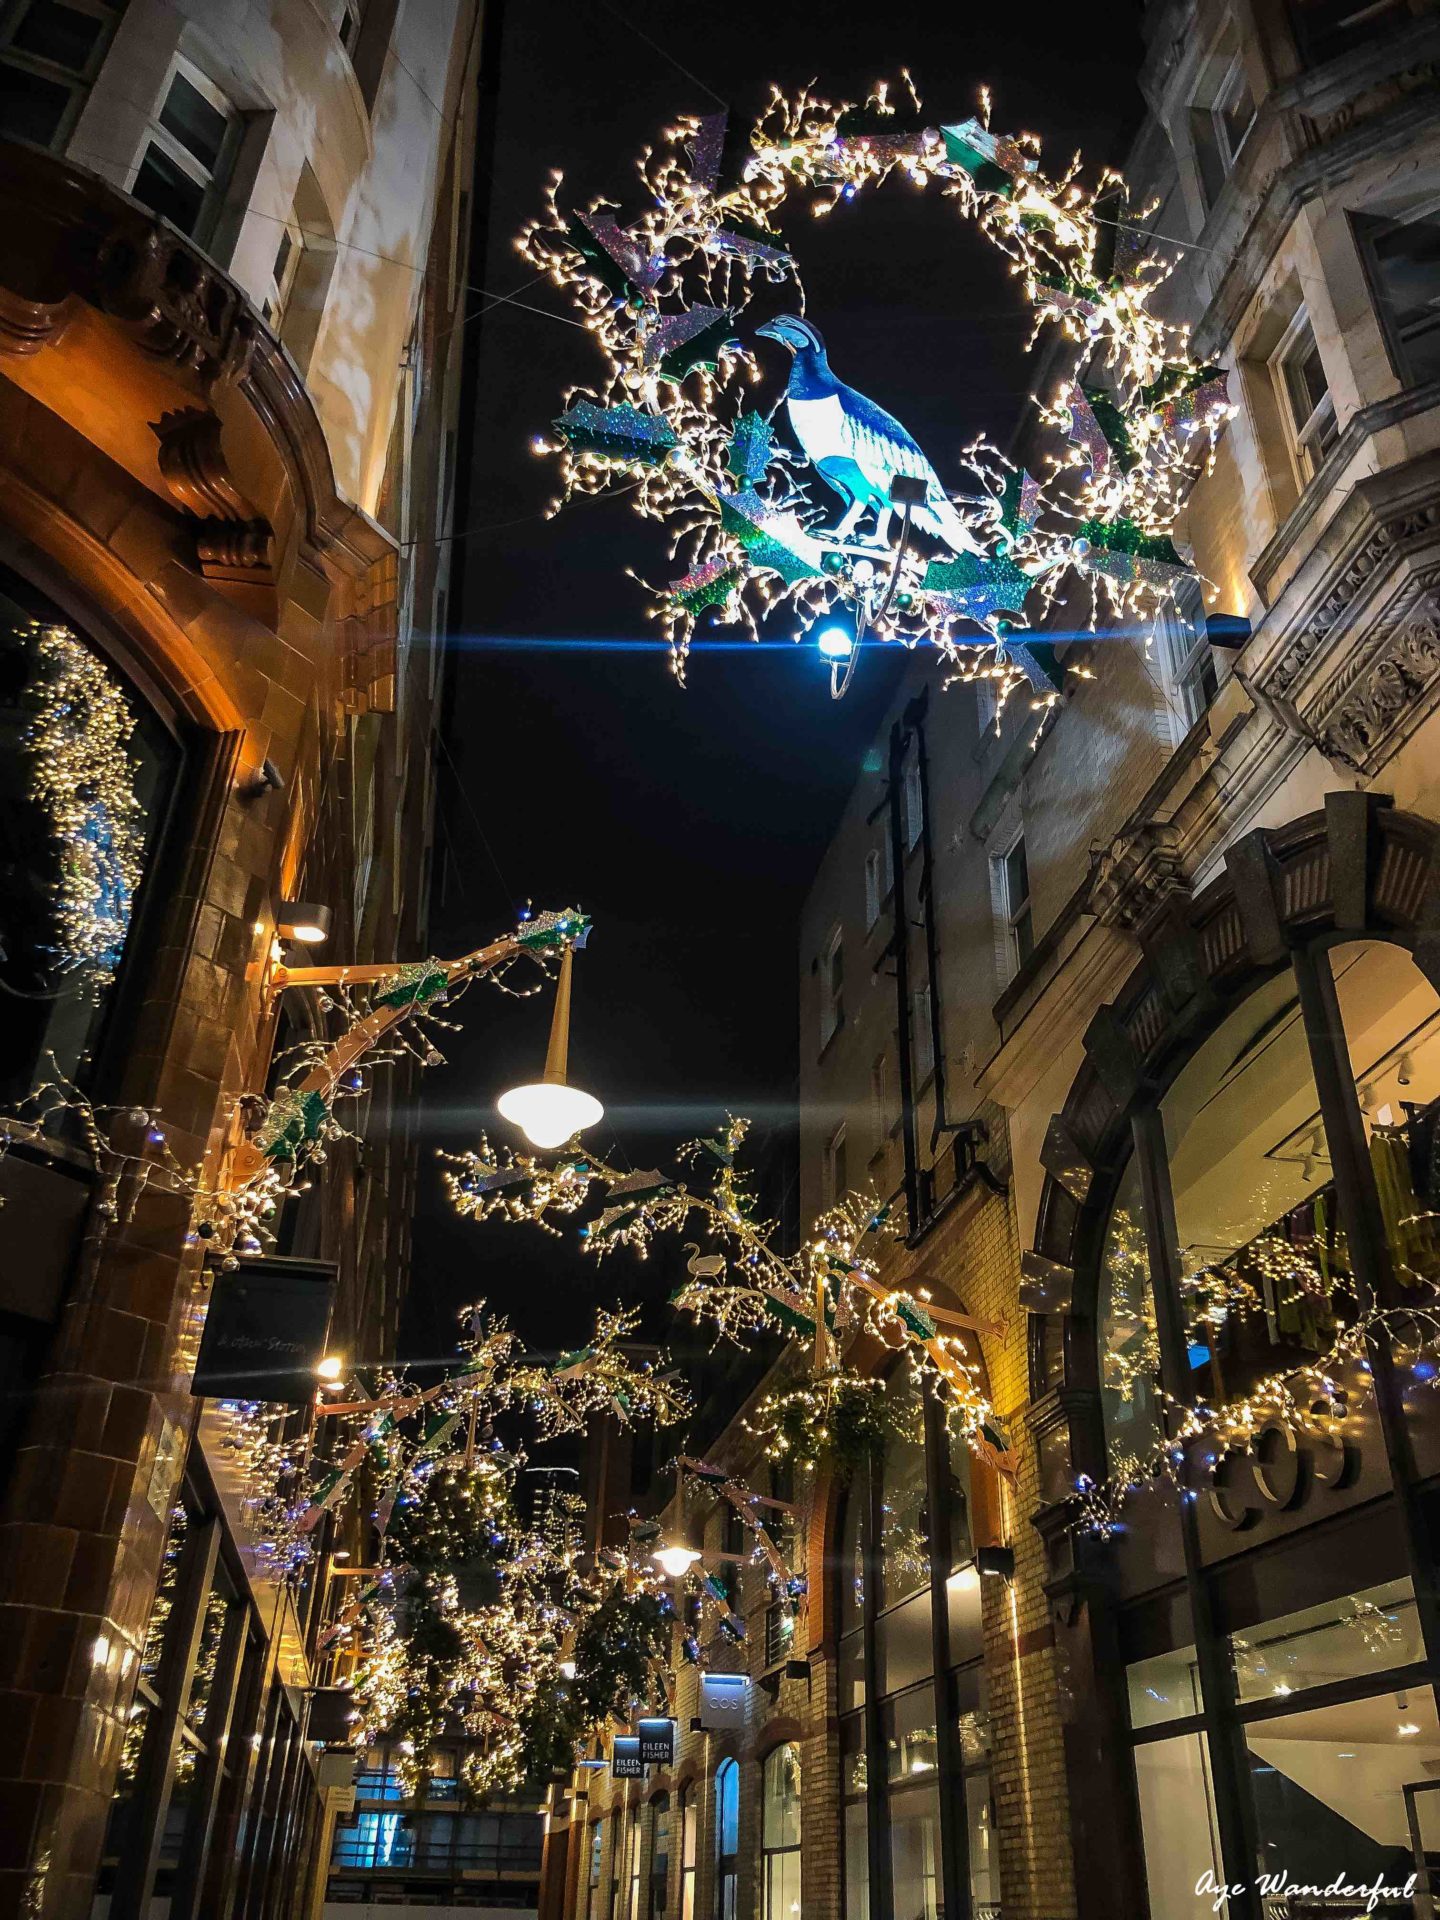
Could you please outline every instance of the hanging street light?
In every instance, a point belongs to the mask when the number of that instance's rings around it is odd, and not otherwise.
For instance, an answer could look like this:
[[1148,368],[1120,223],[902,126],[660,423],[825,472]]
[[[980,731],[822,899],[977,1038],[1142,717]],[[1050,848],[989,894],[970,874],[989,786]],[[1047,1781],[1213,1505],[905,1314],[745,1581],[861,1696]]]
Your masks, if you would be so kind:
[[702,1557],[699,1551],[681,1544],[671,1544],[657,1549],[651,1556],[669,1578],[682,1579]]
[[543,1080],[512,1089],[502,1094],[496,1104],[502,1117],[520,1129],[533,1146],[545,1152],[561,1147],[581,1131],[596,1124],[604,1115],[603,1105],[591,1095],[567,1084],[573,946],[567,944],[562,952]]

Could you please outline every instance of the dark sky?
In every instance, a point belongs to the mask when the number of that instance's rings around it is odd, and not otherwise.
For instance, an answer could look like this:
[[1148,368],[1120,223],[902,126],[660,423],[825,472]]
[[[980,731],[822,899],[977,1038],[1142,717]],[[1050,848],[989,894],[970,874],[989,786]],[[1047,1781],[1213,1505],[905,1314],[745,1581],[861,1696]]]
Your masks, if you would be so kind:
[[[600,650],[586,642],[650,637],[643,593],[623,569],[668,579],[662,539],[622,503],[581,502],[551,521],[541,515],[556,486],[553,465],[528,450],[559,410],[564,387],[596,377],[600,358],[583,331],[469,294],[474,459],[460,497],[464,528],[442,829],[448,854],[432,937],[438,953],[463,951],[509,926],[517,901],[586,907],[596,928],[577,964],[571,1077],[604,1100],[608,1116],[590,1143],[636,1165],[668,1164],[674,1144],[714,1125],[727,1105],[783,1131],[794,1118],[798,910],[894,680],[896,662],[867,650],[847,699],[835,705],[813,648],[696,651],[683,693],[659,653]],[[565,206],[608,192],[635,211],[633,157],[669,121],[724,103],[749,122],[773,80],[789,88],[817,78],[828,98],[857,97],[906,64],[936,120],[964,119],[988,82],[996,129],[1039,133],[1054,172],[1078,145],[1095,165],[1120,159],[1137,118],[1138,6],[945,5],[902,0],[847,10],[736,0],[722,8],[597,0],[504,0],[492,155],[482,152],[472,284],[566,315],[560,295],[531,276],[512,243],[554,167],[566,174]],[[952,483],[955,451],[982,426],[1003,445],[1030,386],[1015,298],[1003,261],[938,200],[898,179],[820,222],[798,205],[785,224],[837,373],[899,416]],[[456,1305],[484,1291],[538,1348],[579,1341],[598,1299],[663,1297],[675,1282],[674,1257],[641,1267],[623,1253],[600,1268],[524,1227],[473,1227],[449,1217],[427,1154],[406,1343],[411,1354],[446,1352]],[[426,1076],[426,1144],[460,1148],[493,1122],[494,1095],[542,1066],[549,1001],[518,1005],[479,985],[467,996],[447,1067]],[[786,377],[783,350],[764,344],[767,404]]]

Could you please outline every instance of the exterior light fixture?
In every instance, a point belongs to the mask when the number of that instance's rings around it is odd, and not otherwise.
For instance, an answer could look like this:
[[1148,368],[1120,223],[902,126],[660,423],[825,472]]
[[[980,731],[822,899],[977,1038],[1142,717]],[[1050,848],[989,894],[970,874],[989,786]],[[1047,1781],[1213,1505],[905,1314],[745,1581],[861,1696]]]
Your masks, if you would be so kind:
[[345,1363],[343,1357],[337,1354],[327,1354],[317,1362],[314,1370],[317,1379],[324,1385],[332,1386],[338,1384],[342,1377]]
[[277,930],[281,938],[305,945],[319,945],[329,937],[332,917],[330,908],[313,902],[294,900],[282,901],[277,919]]
[[567,1078],[573,948],[567,944],[562,954],[543,1080],[515,1088],[501,1095],[496,1105],[502,1117],[519,1128],[534,1147],[546,1151],[561,1147],[581,1131],[596,1124],[604,1115],[603,1105],[591,1095],[569,1085]]
[[1008,1581],[1013,1580],[1015,1572],[1015,1552],[1013,1547],[994,1545],[979,1547],[976,1554],[976,1565],[981,1576],[997,1576]]
[[655,1551],[651,1556],[669,1578],[683,1578],[702,1557],[699,1551],[680,1544],[671,1544]]

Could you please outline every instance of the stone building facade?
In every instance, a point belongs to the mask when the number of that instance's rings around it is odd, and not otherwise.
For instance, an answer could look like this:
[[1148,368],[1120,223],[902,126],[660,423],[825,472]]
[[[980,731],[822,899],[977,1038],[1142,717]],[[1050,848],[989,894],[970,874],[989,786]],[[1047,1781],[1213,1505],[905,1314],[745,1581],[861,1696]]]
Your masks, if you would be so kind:
[[[675,1779],[625,1788],[645,1808],[669,1792],[667,1898],[644,1904],[653,1839],[640,1819],[640,1905],[606,1905],[634,1806],[597,1766],[551,1814],[551,1838],[568,1825],[568,1878],[546,1913],[779,1917],[765,1886],[764,1760],[775,1737],[799,1754],[802,1909],[807,1916],[1187,1920],[1213,1909],[1256,1920],[1363,1911],[1373,1882],[1384,1914],[1429,1913],[1440,1867],[1437,1719],[1435,1369],[1393,1320],[1339,1360],[1332,1343],[1348,1316],[1399,1311],[1436,1279],[1434,1121],[1440,1090],[1440,721],[1440,327],[1439,21],[1429,6],[1299,0],[1153,0],[1140,79],[1149,113],[1126,173],[1179,262],[1166,294],[1200,358],[1226,367],[1237,411],[1176,532],[1204,591],[1151,630],[1075,639],[1087,609],[1057,608],[1053,649],[1063,700],[1041,726],[1023,699],[996,713],[980,685],[940,692],[930,663],[913,662],[818,873],[803,918],[800,963],[803,1218],[851,1186],[894,1197],[902,1232],[883,1269],[981,1323],[971,1353],[1020,1462],[1015,1488],[948,1450],[926,1412],[875,1486],[813,1492],[803,1666],[766,1678],[761,1595],[748,1612],[748,1725],[739,1743],[738,1899],[728,1906],[702,1829],[692,1905],[676,1875]],[[1193,1408],[1260,1392],[1248,1440],[1166,1446]],[[713,1836],[717,1751],[681,1737]],[[1108,1525],[1081,1524],[1087,1486],[1135,1482]],[[1276,1372],[1298,1381],[1296,1419],[1277,1423],[1260,1384]],[[763,1485],[738,1420],[713,1453]]]
[[[336,1794],[323,1785],[310,1713],[321,1672],[319,1630],[337,1589],[328,1552],[298,1594],[267,1578],[245,1525],[223,1416],[189,1395],[189,1367],[210,1281],[181,1196],[123,1178],[75,1122],[74,1097],[92,1102],[114,1144],[220,1174],[242,1094],[266,1092],[276,1053],[321,1031],[314,991],[276,993],[277,929],[296,900],[329,909],[328,961],[422,957],[433,820],[432,716],[439,692],[472,148],[479,8],[459,0],[281,0],[227,9],[192,0],[22,0],[0,18],[0,673],[4,1037],[0,1094],[8,1112],[57,1075],[72,1087],[71,1111],[22,1109],[0,1164],[6,1254],[0,1262],[0,1647],[0,1914],[300,1915],[318,1910]],[[368,1145],[342,1144],[252,1265],[333,1279],[332,1346],[353,1357],[393,1352],[416,1170],[404,1070],[369,1094]]]

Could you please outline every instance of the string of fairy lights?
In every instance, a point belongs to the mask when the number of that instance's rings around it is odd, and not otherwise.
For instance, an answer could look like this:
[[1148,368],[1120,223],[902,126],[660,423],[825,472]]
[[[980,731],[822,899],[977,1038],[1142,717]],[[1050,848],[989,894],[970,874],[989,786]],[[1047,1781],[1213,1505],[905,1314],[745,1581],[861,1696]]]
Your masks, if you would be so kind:
[[[678,576],[648,590],[681,680],[697,622],[706,614],[758,636],[765,621],[787,609],[802,636],[826,613],[847,613],[858,636],[935,646],[959,678],[987,677],[1000,697],[1028,682],[1039,705],[1057,696],[1024,644],[1073,580],[1089,591],[1092,617],[1146,614],[1175,599],[1192,576],[1171,540],[1179,510],[1232,411],[1222,370],[1192,360],[1186,330],[1155,310],[1173,263],[1150,243],[1151,208],[1132,205],[1122,176],[1108,169],[1087,184],[1078,158],[1057,178],[1046,174],[1037,138],[994,133],[985,94],[978,115],[950,125],[928,120],[908,75],[894,95],[882,86],[861,104],[775,90],[751,128],[733,129],[724,113],[680,120],[635,165],[643,208],[623,225],[613,200],[567,210],[553,175],[543,214],[519,235],[519,252],[567,296],[603,357],[599,378],[573,391],[537,451],[557,458],[562,486],[555,504],[624,486],[637,514],[664,523]],[[895,176],[934,192],[1008,258],[1033,319],[1027,347],[1046,335],[1060,341],[1065,368],[1050,394],[1035,397],[1037,424],[1049,441],[1036,474],[1016,467],[983,435],[959,453],[962,486],[947,492],[899,425],[849,389],[810,382],[803,397],[836,396],[841,415],[810,443],[792,405],[798,452],[777,438],[774,405],[752,400],[763,370],[743,334],[751,301],[782,288],[804,309],[799,262],[776,222],[794,200],[823,217]],[[909,540],[890,545],[887,480],[923,473],[912,499],[920,524],[949,550],[926,559]],[[827,527],[816,481],[876,509],[874,534]],[[803,349],[814,328],[780,320],[761,333]]]

